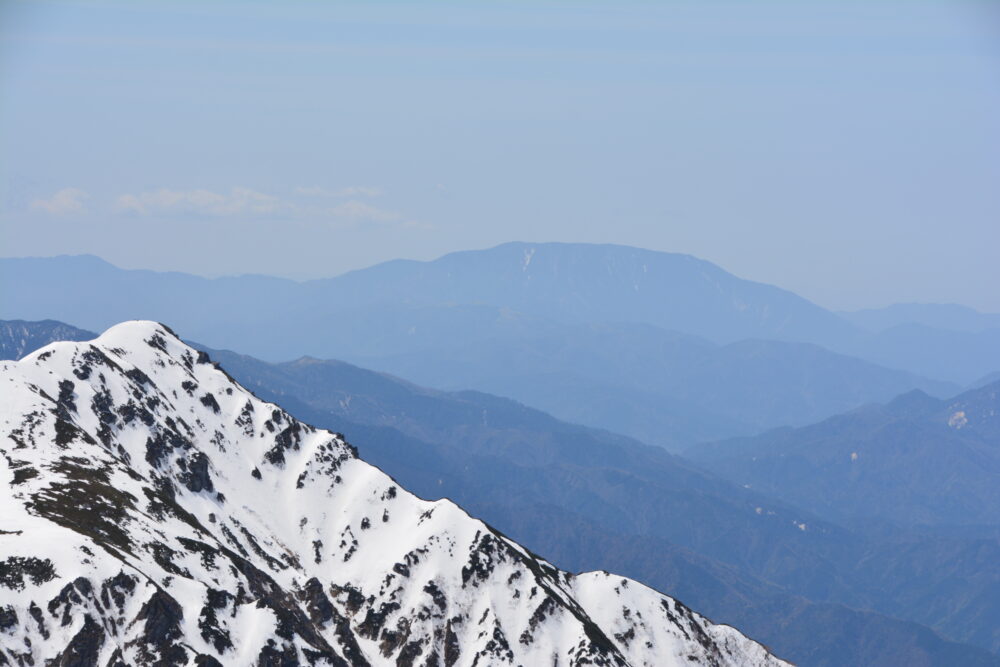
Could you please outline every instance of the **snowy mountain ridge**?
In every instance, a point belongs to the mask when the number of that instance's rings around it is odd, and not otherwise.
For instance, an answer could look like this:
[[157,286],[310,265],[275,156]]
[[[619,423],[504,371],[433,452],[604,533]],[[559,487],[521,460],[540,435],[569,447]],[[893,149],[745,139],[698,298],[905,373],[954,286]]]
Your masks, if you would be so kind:
[[574,576],[559,570],[445,500],[430,502],[412,496],[381,471],[363,461],[342,437],[298,422],[276,406],[260,401],[160,323],[130,322],[114,327],[90,343],[54,343],[18,361],[0,365],[0,664],[111,665],[581,665],[782,665],[766,649],[727,626],[715,625],[678,602],[630,580],[597,571]]

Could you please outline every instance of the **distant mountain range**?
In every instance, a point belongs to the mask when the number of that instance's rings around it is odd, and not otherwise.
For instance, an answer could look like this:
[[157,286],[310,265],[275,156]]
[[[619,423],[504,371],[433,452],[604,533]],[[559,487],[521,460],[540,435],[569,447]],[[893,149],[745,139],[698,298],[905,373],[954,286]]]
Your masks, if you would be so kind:
[[[885,405],[872,405],[799,429],[783,428],[750,438],[735,439],[691,449],[691,458],[731,481],[801,507],[840,525],[864,527],[871,534],[907,533],[871,573],[876,581],[897,575],[901,567],[914,577],[941,576],[952,579],[953,602],[944,602],[939,590],[921,595],[906,594],[896,600],[896,606],[879,607],[888,614],[919,610],[914,620],[942,619],[951,636],[1000,650],[1000,458],[1000,381],[943,401],[914,390]],[[934,566],[920,556],[905,566],[900,563],[923,551],[937,553]],[[912,534],[922,534],[926,537],[914,541]]]
[[[914,341],[933,344],[918,356],[907,350],[892,359],[895,367],[924,375],[920,357],[937,354],[952,360],[941,379],[965,384],[1000,368],[1000,352],[992,348],[967,353],[958,345],[926,335],[925,327],[946,332],[982,334],[997,327],[998,316],[981,314],[960,306],[900,305],[877,311],[835,314],[777,287],[740,279],[708,262],[689,256],[612,245],[508,243],[491,249],[451,253],[431,262],[395,260],[333,278],[303,282],[257,276],[208,279],[184,274],[121,270],[91,255],[0,260],[0,285],[6,286],[0,299],[0,316],[33,320],[53,318],[98,330],[129,317],[156,316],[175,323],[208,344],[236,348],[272,361],[303,355],[355,359],[401,353],[473,339],[546,335],[557,325],[639,323],[699,336],[720,344],[751,338],[812,343],[878,362],[886,356],[877,340],[870,356],[867,342],[873,334],[902,325],[919,325]],[[283,321],[288,327],[280,332],[260,324]],[[114,295],[98,301],[90,297],[96,293]]]
[[970,333],[980,333],[990,329],[1000,329],[1000,314],[986,314],[969,307],[956,304],[899,303],[882,308],[840,312],[839,315],[858,326],[876,333],[902,325],[919,325],[929,328]]
[[[93,256],[1,260],[0,271],[6,285],[20,285],[2,296],[4,318],[44,319],[38,313],[51,312],[59,319],[98,330],[139,311],[158,313],[210,344],[234,346],[267,359],[288,358],[306,352],[319,356],[394,353],[444,337],[439,341],[460,340],[480,322],[490,324],[480,335],[492,336],[525,330],[536,333],[540,321],[565,324],[600,322],[637,322],[698,335],[721,343],[752,337],[831,342],[856,330],[840,317],[782,289],[740,279],[707,262],[688,256],[618,246],[509,243],[489,250],[452,253],[432,262],[396,260],[334,278],[301,283],[257,276],[209,279],[182,274],[121,270]],[[276,316],[290,317],[289,324],[328,325],[325,331],[264,332],[240,328],[269,321]],[[99,292],[115,296],[97,303],[85,297]],[[466,330],[447,333],[455,324]],[[350,320],[352,327],[333,328]],[[434,318],[421,315],[429,309]],[[453,311],[450,318],[439,311]]]
[[[840,600],[862,607],[901,608],[898,599],[913,600],[921,591],[934,590],[939,604],[919,608],[924,624],[941,625],[943,610],[970,575],[950,563],[961,540],[950,540],[951,551],[944,553],[933,539],[903,535],[909,552],[897,556],[894,542],[879,542],[863,534],[834,526],[811,514],[705,475],[676,457],[616,435],[564,423],[522,405],[478,392],[437,392],[344,363],[306,359],[274,365],[235,353],[211,350],[210,356],[257,396],[283,404],[299,419],[347,433],[365,459],[383,468],[407,488],[427,498],[450,497],[535,550],[542,550],[558,565],[576,570],[612,569],[673,593],[717,620],[735,624],[797,662],[810,665],[999,664],[1000,658],[941,639],[922,626],[836,604]],[[915,580],[908,573],[916,565],[931,570],[931,575]],[[969,628],[982,634],[983,618],[966,619]],[[916,608],[892,613],[913,619]]]
[[685,444],[759,432],[780,425],[803,425],[866,403],[886,400],[916,387],[939,396],[957,392],[958,386],[882,367],[811,344],[751,339],[720,346],[701,338],[644,325],[615,324],[568,327],[557,334],[539,338],[512,338],[471,342],[370,360],[365,364],[432,387],[472,388],[514,398],[545,410],[562,419],[595,427],[610,429],[675,451]]
[[750,438],[740,438],[697,447],[688,452],[693,459],[739,484],[744,484],[834,520],[848,523],[859,517],[879,517],[905,525],[1000,525],[1000,399],[1000,381],[945,400],[936,399],[916,390],[883,405],[871,405],[800,429],[783,428]]
[[[944,397],[1000,368],[1000,330],[949,331],[908,323],[875,333],[784,290],[738,278],[711,264],[689,256],[604,245],[511,243],[487,250],[452,253],[432,262],[394,261],[329,279],[301,282],[255,276],[209,279],[182,274],[122,270],[91,256],[0,260],[0,317],[32,319],[55,318],[97,330],[128,318],[167,320],[196,340],[274,361],[300,357],[337,358],[399,374],[424,384],[479,389],[523,400],[571,420],[618,431],[677,450],[698,441],[753,434],[779,425],[803,425],[872,401],[880,402],[913,388]],[[760,369],[781,368],[781,382],[766,381]]]

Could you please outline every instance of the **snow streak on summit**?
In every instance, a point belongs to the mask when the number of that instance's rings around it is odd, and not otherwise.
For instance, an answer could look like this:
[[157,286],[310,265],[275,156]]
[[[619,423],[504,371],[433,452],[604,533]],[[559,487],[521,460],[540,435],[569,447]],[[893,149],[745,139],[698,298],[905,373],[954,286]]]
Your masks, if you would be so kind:
[[600,572],[573,575],[560,571],[445,500],[430,503],[412,496],[378,469],[362,461],[342,437],[298,422],[278,407],[259,400],[161,324],[134,321],[114,327],[90,343],[54,343],[19,361],[0,364],[0,664],[25,665],[462,665],[785,665],[731,627],[712,624],[680,603],[630,580]]

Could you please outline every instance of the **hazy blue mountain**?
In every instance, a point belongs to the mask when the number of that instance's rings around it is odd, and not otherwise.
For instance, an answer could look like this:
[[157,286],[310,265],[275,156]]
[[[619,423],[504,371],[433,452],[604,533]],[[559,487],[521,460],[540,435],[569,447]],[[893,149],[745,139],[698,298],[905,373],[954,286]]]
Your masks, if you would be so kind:
[[708,467],[736,481],[806,507],[827,518],[862,526],[880,515],[900,524],[929,524],[918,538],[910,532],[886,541],[885,535],[894,532],[893,524],[877,523],[866,530],[886,544],[856,574],[877,588],[901,576],[926,577],[929,572],[949,581],[950,600],[945,602],[937,589],[899,591],[891,606],[879,606],[881,612],[907,615],[918,622],[931,622],[954,638],[1000,649],[1000,486],[1000,382],[942,401],[914,391],[884,406],[872,406],[802,429],[785,429],[754,438],[724,442],[693,453]]
[[[145,318],[176,322],[197,337],[214,334],[205,340],[225,339],[237,333],[240,326],[262,325],[267,317],[282,311],[282,304],[290,303],[300,288],[296,282],[279,279],[247,276],[211,280],[186,274],[120,269],[96,257],[86,255],[46,258],[0,259],[0,313],[3,317],[33,320],[52,317],[94,330],[104,330],[116,322]],[[260,328],[244,342],[272,336],[274,327]],[[255,348],[266,349],[267,343],[263,342]]]
[[44,320],[49,314],[99,331],[127,319],[149,319],[170,321],[196,339],[212,345],[237,348],[273,361],[306,355],[346,357],[387,354],[476,338],[548,333],[560,327],[556,322],[532,317],[504,308],[480,303],[460,304],[445,302],[421,305],[378,297],[380,286],[371,286],[372,299],[354,293],[355,287],[341,285],[337,279],[305,283],[259,276],[245,276],[210,279],[184,274],[120,269],[94,256],[63,256],[51,258],[0,259],[0,317]]
[[1000,524],[1000,401],[1000,382],[967,392],[945,402],[915,390],[884,405],[871,405],[800,429],[783,428],[754,437],[729,440],[692,449],[688,454],[695,460],[739,484],[745,484],[842,523],[858,517],[879,517],[905,524]]
[[994,371],[983,376],[968,385],[966,389],[970,390],[980,388],[996,382],[1000,382],[1000,371]]
[[81,341],[90,340],[96,337],[95,333],[84,330],[53,320],[35,321],[31,322],[20,320],[0,320],[0,359],[15,360],[53,341]]
[[566,326],[611,323],[644,324],[699,336],[720,344],[751,338],[814,343],[879,364],[965,385],[998,367],[1000,334],[944,331],[906,323],[876,335],[786,290],[737,278],[711,263],[689,256],[612,245],[508,243],[491,249],[451,253],[431,262],[396,260],[328,279],[299,282],[258,276],[207,279],[183,274],[122,270],[91,256],[0,260],[0,317],[32,319],[55,318],[97,330],[129,318],[147,318],[168,321],[206,344],[241,350],[267,360],[294,358],[303,354],[354,361],[495,339],[554,336]]
[[425,385],[447,388],[471,388],[510,397],[545,410],[564,420],[611,430],[672,449],[690,443],[758,432],[780,425],[804,425],[866,403],[888,399],[915,387],[942,396],[959,390],[957,385],[933,381],[831,352],[816,345],[775,341],[747,340],[720,346],[701,338],[644,325],[580,325],[543,338],[506,338],[367,360],[367,364]]
[[880,332],[900,325],[917,324],[932,328],[971,333],[977,333],[993,328],[1000,328],[1000,314],[982,313],[972,308],[957,304],[900,303],[881,308],[838,312],[841,316],[857,326],[873,332]]
[[[709,262],[689,256],[611,245],[510,243],[486,250],[452,253],[432,262],[396,260],[334,278],[301,283],[257,276],[207,279],[182,274],[122,270],[91,256],[1,260],[2,284],[19,288],[4,290],[1,315],[29,319],[51,316],[99,329],[123,319],[158,315],[208,343],[235,347],[273,359],[306,352],[319,356],[344,356],[371,348],[366,325],[390,313],[486,306],[492,317],[510,316],[573,324],[611,321],[642,322],[727,342],[753,337],[826,342],[853,334],[854,327],[837,316],[785,290],[737,278]],[[386,345],[382,353],[412,349],[422,324],[418,315],[394,333],[402,339]],[[302,329],[301,325],[342,325],[351,317],[353,338],[324,338]],[[274,321],[275,316],[285,317],[290,331],[268,333],[240,327]]]
[[865,338],[853,345],[845,345],[842,349],[847,352],[889,367],[906,368],[918,374],[952,381],[963,385],[972,382],[986,373],[1000,367],[1000,329],[989,329],[975,333],[950,331],[932,328],[919,324],[906,324],[896,326]]
[[851,578],[858,586],[885,594],[873,607],[883,613],[930,625],[952,639],[977,645],[1000,654],[1000,531],[997,527],[969,526],[959,527],[949,526],[919,530],[894,530],[878,522],[860,531],[874,537],[876,542],[864,558],[857,562]]
[[416,305],[485,303],[508,308],[528,315],[572,324],[596,322],[640,322],[727,342],[753,337],[819,341],[850,334],[853,327],[833,314],[792,293],[773,286],[743,280],[706,261],[690,256],[615,245],[509,243],[486,250],[451,253],[433,262],[393,261],[350,273],[333,280],[314,282],[314,287],[333,284],[348,287],[357,299],[356,304],[375,302],[402,302]]
[[839,313],[848,321],[869,331],[869,335],[833,343],[835,349],[890,367],[906,369],[918,374],[969,385],[1000,366],[1000,314],[981,313],[971,308],[956,304],[909,304],[893,304],[884,308]]
[[336,357],[389,371],[431,386],[481,389],[534,404],[564,419],[616,431],[676,450],[697,441],[756,433],[782,424],[800,425],[917,387],[940,396],[959,388],[833,354],[813,345],[759,340],[719,344],[692,334],[665,331],[660,325],[672,324],[729,341],[748,335],[856,339],[854,329],[826,311],[783,290],[741,280],[712,265],[692,257],[613,246],[514,243],[483,251],[454,253],[432,262],[394,261],[332,279],[304,283],[253,276],[209,280],[184,274],[121,270],[94,257],[0,260],[0,284],[20,286],[2,293],[0,312],[30,317],[58,315],[97,329],[131,317],[169,321],[195,339],[216,347],[233,347],[270,360],[301,356]]
[[[946,642],[922,626],[829,603],[813,603],[788,591],[875,608],[897,607],[896,615],[914,617],[897,599],[918,599],[921,591],[933,590],[939,604],[919,607],[926,624],[942,625],[942,607],[954,600],[949,591],[969,579],[969,572],[942,567],[955,561],[954,549],[940,554],[912,545],[901,559],[897,551],[751,492],[719,482],[670,455],[619,436],[567,424],[517,403],[480,393],[434,391],[347,364],[305,358],[290,363],[270,364],[235,353],[212,351],[212,357],[245,386],[263,398],[278,401],[299,418],[347,433],[366,459],[382,467],[410,489],[426,497],[449,496],[532,548],[543,549],[558,565],[577,569],[609,568],[675,592],[716,619],[737,624],[801,664],[997,664],[998,659],[968,646]],[[982,618],[965,619],[967,627],[983,635]],[[913,566],[931,571],[932,576],[910,577]],[[896,565],[872,569],[890,555]],[[975,635],[978,645],[991,644]],[[945,572],[940,582],[932,573]]]

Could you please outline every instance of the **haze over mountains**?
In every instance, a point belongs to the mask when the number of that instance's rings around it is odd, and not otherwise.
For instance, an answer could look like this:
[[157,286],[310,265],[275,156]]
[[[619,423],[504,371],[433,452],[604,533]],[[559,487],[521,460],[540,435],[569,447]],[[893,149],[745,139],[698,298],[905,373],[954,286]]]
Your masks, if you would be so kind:
[[641,324],[593,325],[570,327],[560,333],[543,337],[477,341],[369,360],[369,365],[429,386],[456,389],[469,387],[517,399],[570,421],[608,429],[675,450],[691,443],[759,432],[777,425],[802,425],[859,405],[886,399],[915,388],[941,396],[956,392],[956,384],[931,380],[835,353],[813,344],[754,339],[719,345],[702,338]]
[[[743,280],[708,262],[688,256],[613,245],[508,243],[491,249],[452,253],[430,263],[398,259],[334,278],[301,282],[258,276],[206,279],[184,274],[128,270],[126,281],[121,270],[92,256],[0,260],[0,271],[6,285],[20,284],[23,289],[7,291],[3,298],[4,318],[40,319],[39,310],[56,310],[52,317],[97,330],[119,320],[132,304],[159,311],[191,327],[192,335],[210,344],[233,346],[266,359],[288,358],[304,352],[318,356],[384,354],[407,350],[433,339],[422,327],[421,311],[452,311],[452,321],[437,322],[442,343],[460,338],[446,335],[449,326],[459,323],[475,334],[475,322],[490,321],[489,336],[540,332],[547,325],[624,322],[641,323],[700,336],[721,344],[754,338],[811,342],[828,346],[862,345],[866,331],[844,318],[777,287]],[[276,314],[293,315],[295,323],[330,323],[346,312],[361,316],[349,332],[328,331],[328,337],[301,331],[289,340],[261,332],[239,334],[238,323],[250,324]],[[897,306],[887,318],[897,324],[943,325],[944,317],[905,317]],[[89,289],[110,287],[118,298],[81,303]],[[213,327],[199,317],[223,305],[228,316]],[[996,326],[990,316],[981,316],[979,332]],[[390,328],[371,341],[368,335],[372,325]],[[182,294],[199,294],[197,303],[174,300]],[[861,314],[847,317],[867,322],[874,316]]]
[[[784,424],[803,425],[868,402],[885,401],[914,387],[943,398],[1000,367],[1000,330],[950,331],[908,324],[875,334],[787,291],[738,278],[713,265],[693,257],[617,246],[509,243],[489,250],[454,253],[432,262],[394,261],[329,279],[301,283],[257,276],[209,279],[181,274],[120,270],[92,256],[0,260],[0,284],[24,286],[2,295],[0,317],[24,319],[54,318],[98,331],[128,317],[145,317],[170,322],[204,344],[235,349],[272,361],[308,356],[342,359],[441,387],[480,389],[517,398],[544,408],[563,418],[615,430],[676,449],[698,441],[753,433]],[[760,382],[775,360],[783,360],[787,377],[778,382]],[[546,353],[554,347],[567,351],[560,356]]]
[[[997,612],[990,593],[998,572],[982,563],[998,553],[995,536],[949,537],[894,531],[854,530],[828,523],[818,515],[718,480],[663,452],[611,434],[562,423],[525,406],[475,392],[443,393],[343,363],[308,359],[274,365],[232,352],[210,351],[223,368],[260,397],[278,402],[309,422],[348,433],[364,458],[382,467],[407,488],[427,498],[450,497],[535,550],[542,550],[558,565],[573,569],[613,569],[677,595],[715,619],[735,624],[801,665],[999,664],[1000,658],[942,639],[918,624],[844,606],[876,609],[936,627],[947,636],[994,647]],[[22,323],[8,330],[30,335],[32,324]],[[952,610],[963,605],[972,612],[956,617]],[[55,331],[51,323],[40,323],[37,331]]]
[[[753,337],[816,341],[852,335],[856,328],[839,317],[785,290],[741,280],[710,263],[692,257],[617,246],[509,243],[489,250],[452,253],[432,262],[396,260],[334,278],[302,283],[254,276],[210,280],[182,274],[130,271],[127,285],[116,268],[92,256],[2,260],[4,284],[25,284],[29,289],[4,295],[5,318],[42,319],[36,311],[55,308],[57,319],[97,329],[118,318],[136,294],[145,296],[147,307],[194,325],[193,334],[212,344],[243,342],[242,349],[265,358],[283,358],[302,351],[325,356],[335,344],[346,354],[399,352],[414,345],[389,336],[414,336],[423,341],[423,332],[413,331],[422,309],[457,309],[456,321],[474,322],[486,313],[506,324],[500,333],[517,332],[519,326],[534,332],[543,323],[640,322],[727,342]],[[308,317],[330,321],[341,312],[362,315],[361,328],[389,308],[404,309],[397,317],[403,329],[367,342],[358,330],[330,340],[315,337],[283,342],[252,337],[230,341],[237,321],[250,323],[272,314],[298,312],[298,320]],[[208,325],[195,319],[205,309],[224,304],[231,314],[228,326],[211,330],[215,340],[199,336]],[[119,299],[86,305],[73,299],[96,287],[117,287]],[[200,304],[169,303],[173,295],[199,292]]]

